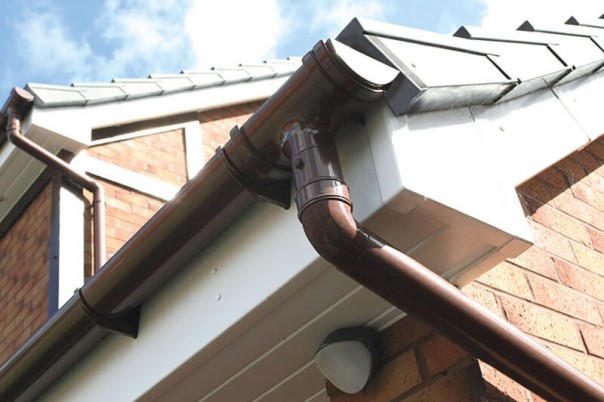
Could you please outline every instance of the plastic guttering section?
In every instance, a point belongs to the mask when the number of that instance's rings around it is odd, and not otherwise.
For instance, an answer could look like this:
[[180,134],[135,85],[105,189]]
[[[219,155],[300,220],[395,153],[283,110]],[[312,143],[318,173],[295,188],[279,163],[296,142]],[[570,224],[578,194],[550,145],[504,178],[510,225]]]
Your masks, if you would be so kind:
[[204,167],[198,175],[187,183],[173,200],[169,202],[149,221],[48,321],[0,368],[0,400],[5,401],[29,401],[37,396],[109,332],[117,332],[137,337],[140,305],[205,246],[258,199],[268,200],[284,207],[290,207],[290,175],[289,160],[281,154],[281,126],[294,117],[312,119],[327,115],[333,124],[365,108],[367,104],[383,95],[382,88],[360,77],[342,61],[330,42],[320,42],[303,58],[303,64],[290,78],[243,126],[232,131],[232,137]]

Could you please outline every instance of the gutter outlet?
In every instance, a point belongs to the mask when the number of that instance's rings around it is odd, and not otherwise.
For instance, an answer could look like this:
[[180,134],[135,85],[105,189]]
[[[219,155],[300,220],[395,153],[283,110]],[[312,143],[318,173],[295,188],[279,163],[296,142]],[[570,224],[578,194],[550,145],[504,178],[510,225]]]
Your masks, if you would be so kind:
[[550,401],[581,402],[604,402],[604,388],[531,339],[524,333],[466,296],[451,284],[418,262],[392,247],[355,221],[347,187],[344,181],[331,134],[326,129],[294,123],[285,129],[284,154],[291,159],[299,218],[309,240],[321,256],[346,275],[404,311],[424,321],[432,327],[476,356]]

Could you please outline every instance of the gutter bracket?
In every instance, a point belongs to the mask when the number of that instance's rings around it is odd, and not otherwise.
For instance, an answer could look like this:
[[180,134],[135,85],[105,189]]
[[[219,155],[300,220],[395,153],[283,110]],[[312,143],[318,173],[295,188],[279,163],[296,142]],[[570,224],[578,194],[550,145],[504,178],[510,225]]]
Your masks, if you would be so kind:
[[229,172],[236,181],[245,188],[256,195],[262,200],[270,202],[285,209],[289,209],[291,202],[291,188],[290,171],[269,161],[251,144],[243,129],[236,126],[230,132],[231,140],[223,147],[218,148],[217,153],[224,161]]
[[96,312],[84,299],[81,289],[77,289],[78,295],[79,303],[87,318],[99,327],[105,330],[134,338],[138,336],[140,316],[141,306],[139,305],[124,313],[114,318],[107,318]]

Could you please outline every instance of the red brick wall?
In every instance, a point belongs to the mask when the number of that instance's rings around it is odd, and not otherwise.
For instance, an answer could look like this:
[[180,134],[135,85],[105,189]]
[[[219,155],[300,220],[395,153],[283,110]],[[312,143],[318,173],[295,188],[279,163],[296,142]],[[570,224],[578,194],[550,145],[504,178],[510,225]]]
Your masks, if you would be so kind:
[[[87,156],[108,162],[136,173],[160,180],[172,185],[182,186],[187,180],[185,145],[182,130],[178,129],[161,133],[120,140],[92,147],[86,150]],[[133,190],[116,183],[111,183],[102,179],[98,179],[105,189],[106,214],[106,257],[109,258],[114,254],[163,206],[164,202],[153,197]],[[87,245],[86,272],[90,272],[94,250]],[[88,229],[86,238],[92,242],[92,235]]]
[[[552,351],[599,382],[604,383],[604,136],[584,149],[571,155],[520,186],[518,194],[535,237],[535,244],[519,257],[502,262],[463,289],[466,294],[532,336]],[[505,401],[538,402],[542,399],[486,364],[476,361],[446,339],[434,334],[419,321],[406,317],[381,333],[384,356],[377,372],[364,391],[354,395],[342,394],[328,383],[327,391],[334,402],[398,401]]]
[[[467,294],[529,334],[561,357],[599,382],[604,383],[604,136],[581,151],[575,153],[541,173],[518,188],[519,195],[535,237],[535,245],[517,258],[508,260],[486,273],[464,289]],[[541,399],[484,364],[482,368],[486,380],[517,401],[537,401]]]
[[182,130],[179,129],[162,133],[138,137],[115,142],[108,143],[90,148],[86,151],[89,156],[112,163],[119,166],[173,184],[182,185],[187,181],[185,150],[184,140]]
[[241,126],[249,117],[254,111],[258,109],[262,102],[253,102],[234,106],[226,108],[203,113],[198,116],[201,126],[203,141],[203,150],[204,160],[209,160],[214,154],[217,148],[227,142],[231,129],[236,125]]
[[0,364],[6,360],[47,319],[48,311],[48,288],[50,257],[50,231],[51,187],[49,184],[37,197],[28,208],[26,212],[17,220],[10,230],[0,241]]
[[107,182],[99,180],[105,189],[106,203],[106,240],[107,256],[111,257],[163,206],[164,202],[129,189]]

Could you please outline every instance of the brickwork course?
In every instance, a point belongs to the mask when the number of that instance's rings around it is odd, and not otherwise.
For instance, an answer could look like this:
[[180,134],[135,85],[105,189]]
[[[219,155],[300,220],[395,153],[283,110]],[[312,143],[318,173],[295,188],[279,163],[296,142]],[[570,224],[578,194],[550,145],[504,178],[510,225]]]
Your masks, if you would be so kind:
[[13,225],[8,233],[0,239],[0,363],[4,361],[22,345],[45,321],[48,315],[48,299],[47,295],[49,275],[50,247],[51,186],[47,185],[45,189],[37,196],[27,209]]
[[[463,289],[464,293],[525,332],[556,354],[597,381],[604,382],[604,136],[596,141],[545,170],[519,187],[517,191],[535,238],[535,244],[518,257],[506,260],[487,272]],[[358,394],[350,395],[342,393],[328,383],[327,390],[332,402],[487,401],[539,402],[543,399],[488,365],[475,359],[451,342],[435,333],[415,318],[405,317],[381,333],[382,356],[376,372],[365,389]]]

